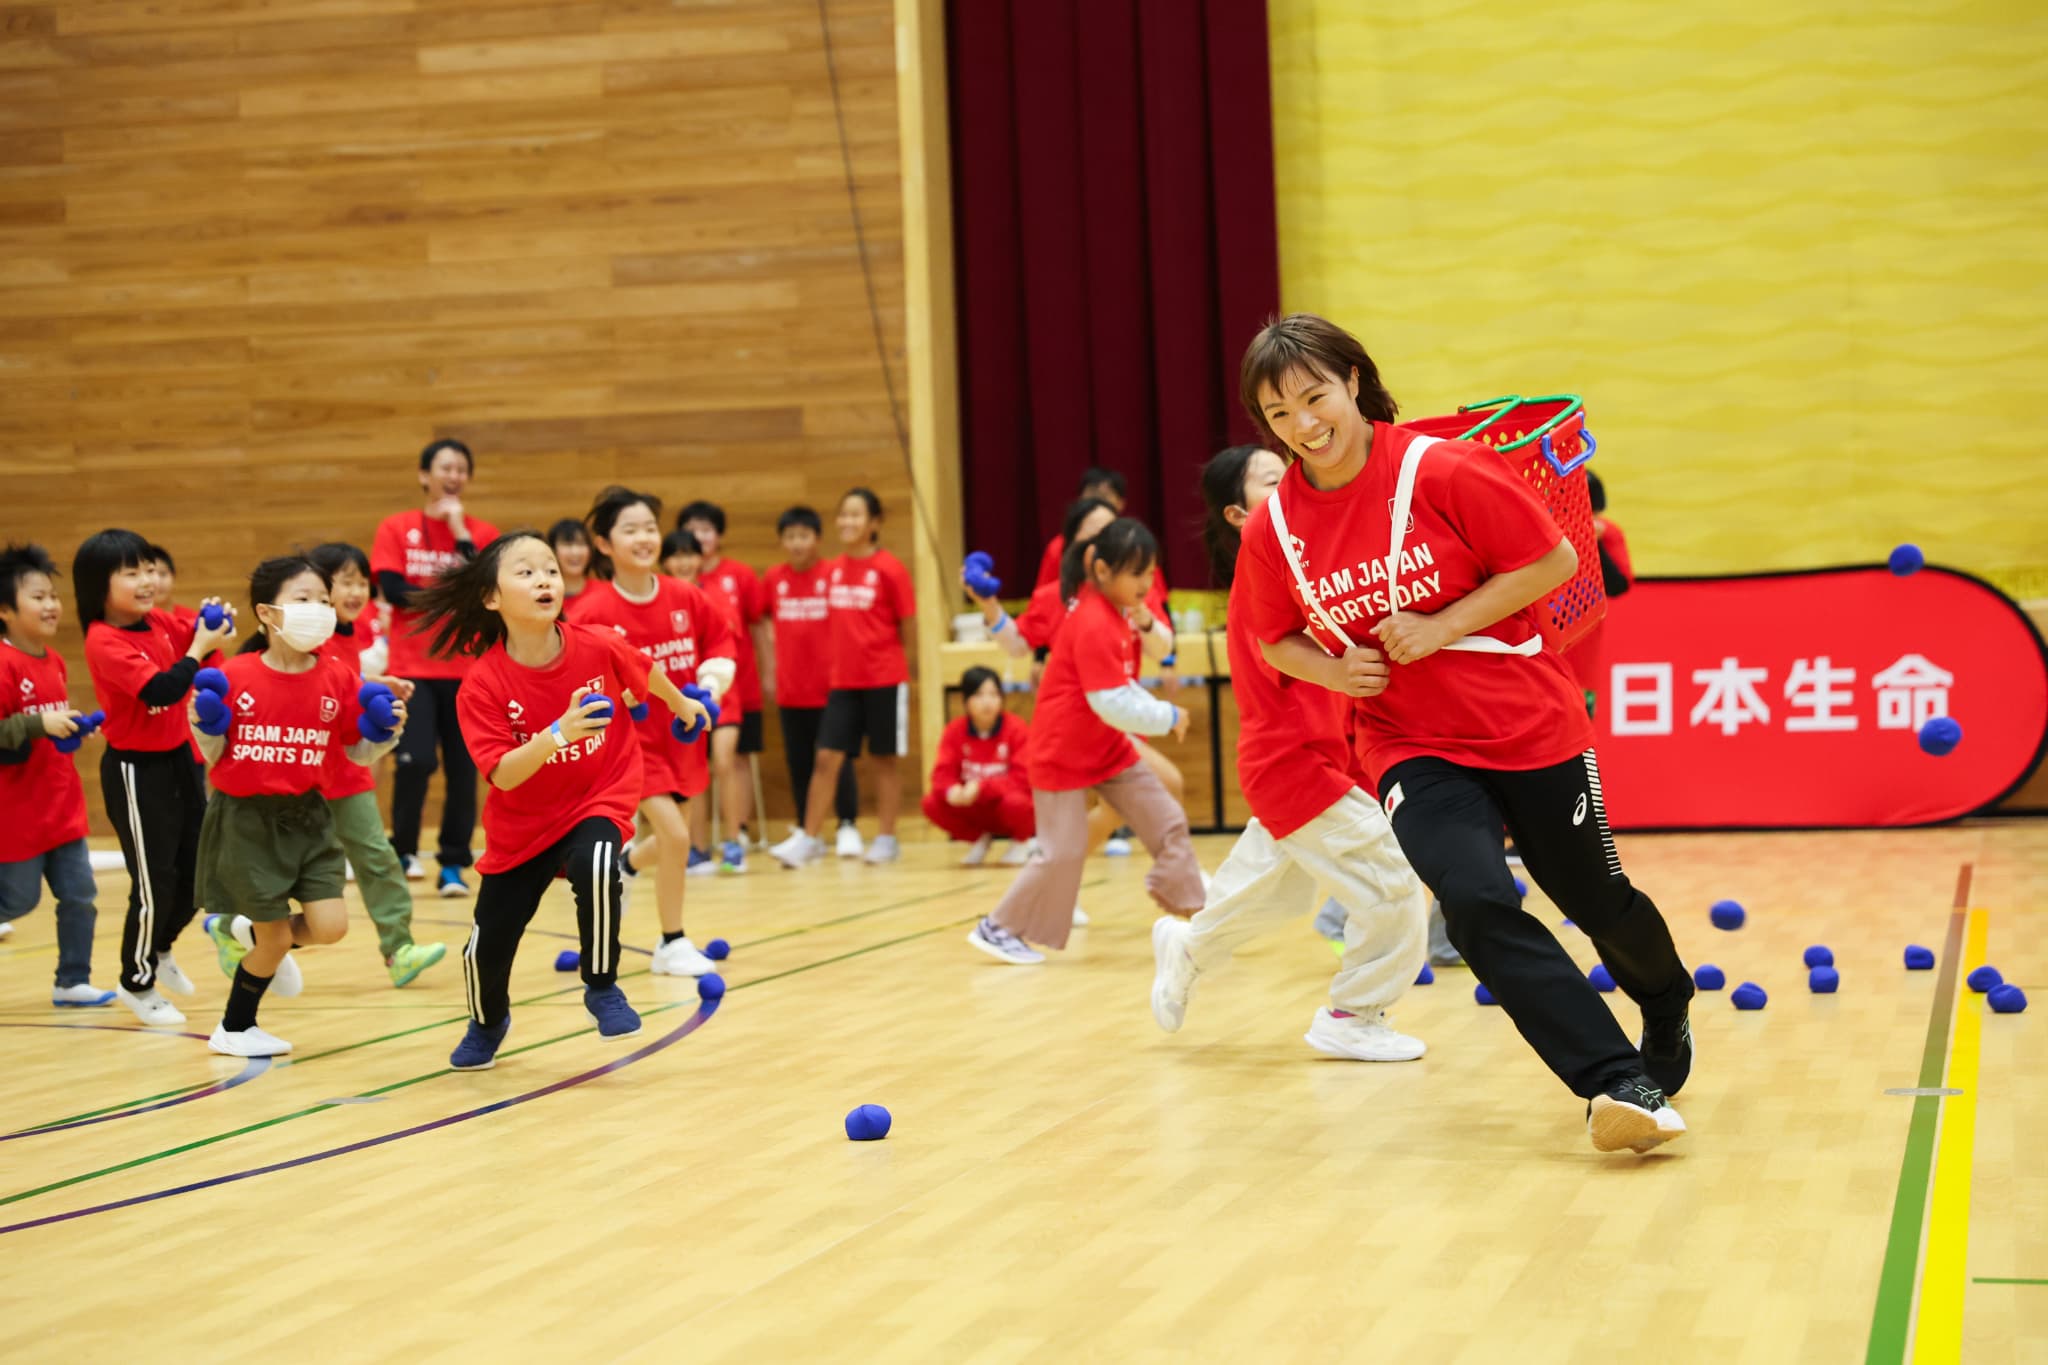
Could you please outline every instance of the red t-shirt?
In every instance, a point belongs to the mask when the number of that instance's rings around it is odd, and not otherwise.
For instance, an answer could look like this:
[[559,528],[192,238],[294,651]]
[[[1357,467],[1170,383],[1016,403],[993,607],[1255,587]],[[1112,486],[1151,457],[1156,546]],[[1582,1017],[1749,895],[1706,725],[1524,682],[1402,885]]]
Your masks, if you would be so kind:
[[801,573],[784,563],[769,569],[764,580],[764,595],[772,612],[777,672],[776,684],[778,705],[787,708],[822,708],[828,700],[831,629],[829,619],[828,564],[822,561]]
[[1240,717],[1237,753],[1239,782],[1251,812],[1276,840],[1294,833],[1358,785],[1346,723],[1349,701],[1344,695],[1280,674],[1265,662],[1234,589],[1227,619],[1226,638],[1232,685]]
[[[340,744],[331,752],[320,787],[323,796],[331,801],[373,791],[377,782],[374,767],[353,762],[343,751],[357,741],[359,733],[352,728],[342,735]],[[352,697],[360,693],[361,681],[360,656],[375,641],[370,625],[370,613],[365,612],[354,622],[345,624],[354,627],[349,634],[336,633],[319,652],[321,659],[333,661],[356,679]]]
[[716,568],[706,568],[699,573],[698,585],[705,590],[723,598],[730,604],[730,614],[737,626],[736,670],[733,691],[739,707],[749,714],[761,712],[763,693],[752,629],[765,615],[765,597],[760,577],[750,566],[728,558],[721,558]]
[[[641,604],[623,596],[614,582],[594,580],[567,608],[567,620],[612,631],[662,670],[677,688],[696,682],[699,663],[706,658],[734,658],[734,636],[726,615],[710,595],[698,587],[666,575],[657,575],[655,597]],[[659,701],[650,703],[647,719],[633,723],[642,751],[643,777],[641,798],[662,794],[699,795],[709,787],[707,743],[682,743],[673,733],[669,708]]]
[[[1396,762],[1428,754],[1480,769],[1515,771],[1551,766],[1592,747],[1593,737],[1581,694],[1565,662],[1547,648],[1531,657],[1444,650],[1413,664],[1395,666],[1386,692],[1354,703],[1361,760],[1375,782]],[[1524,480],[1491,448],[1472,442],[1441,442],[1429,450],[1420,463],[1399,575],[1404,608],[1431,615],[1468,594],[1493,576],[1528,566],[1554,549],[1564,536]],[[1370,629],[1389,613],[1385,566],[1392,508],[1402,457],[1415,432],[1376,422],[1365,469],[1346,488],[1324,492],[1309,485],[1298,463],[1291,465],[1278,488],[1307,576],[1321,603],[1355,644],[1379,645]],[[1231,611],[1243,611],[1254,638],[1274,643],[1310,628],[1310,615],[1274,535],[1268,508],[1262,503],[1245,527]],[[1525,608],[1482,632],[1516,645],[1539,633],[1540,602]],[[1310,634],[1334,654],[1343,647],[1316,628]]]
[[836,691],[894,686],[908,681],[907,662],[899,630],[899,622],[916,614],[911,576],[903,564],[886,550],[877,549],[870,557],[842,556],[826,564],[831,648],[829,686]]
[[529,668],[513,662],[500,641],[477,660],[458,693],[458,714],[464,739],[479,772],[488,778],[506,755],[547,730],[565,712],[576,689],[588,686],[614,699],[614,724],[552,753],[540,771],[511,791],[488,786],[482,817],[487,849],[476,865],[481,873],[503,872],[537,857],[586,818],[608,818],[627,839],[643,788],[641,745],[616,729],[629,692],[636,698],[646,696],[649,661],[610,629],[563,622],[557,628],[565,645],[555,661],[544,668]]
[[292,675],[274,670],[259,653],[236,655],[222,666],[230,684],[226,698],[232,717],[222,756],[210,766],[209,781],[219,791],[235,797],[296,795],[322,789],[330,760],[359,740],[359,679],[352,668],[327,654],[318,655],[312,670]]
[[[379,525],[370,554],[372,577],[394,571],[414,588],[425,588],[448,570],[464,562],[447,522],[428,518],[421,509],[390,515]],[[431,632],[414,634],[419,614],[394,605],[390,635],[389,675],[409,679],[465,677],[472,663],[466,658],[430,654]],[[498,536],[498,529],[476,517],[465,518],[474,546],[480,550]]]
[[1019,636],[1034,649],[1049,648],[1065,624],[1071,608],[1069,603],[1060,595],[1060,583],[1056,580],[1035,587],[1025,611],[1014,619]]
[[86,660],[100,709],[106,713],[105,741],[109,746],[130,751],[160,753],[191,746],[191,731],[186,719],[188,692],[166,706],[148,706],[139,699],[142,688],[158,674],[170,669],[190,649],[195,633],[188,627],[181,627],[170,613],[153,610],[134,628],[118,628],[102,620],[88,624],[85,637]]
[[[24,861],[87,836],[87,813],[83,788],[72,754],[59,752],[46,732],[39,732],[29,741],[27,761],[0,766],[0,863]],[[37,658],[0,636],[0,719],[24,713],[60,712],[74,709],[68,698],[68,671],[64,659],[54,649]]]
[[1038,740],[1031,753],[1030,780],[1035,790],[1060,791],[1087,788],[1119,774],[1138,758],[1130,735],[1105,723],[1087,702],[1087,692],[1119,688],[1137,676],[1131,645],[1134,632],[1120,610],[1092,586],[1084,586],[1067,621],[1054,643],[1041,682],[1033,724]]
[[1056,535],[1045,545],[1033,588],[1042,587],[1048,583],[1057,584],[1060,576],[1061,562],[1066,546],[1064,535]]
[[980,782],[984,795],[992,795],[996,788],[1029,786],[1030,773],[1026,755],[1029,731],[1024,721],[1006,712],[1000,716],[995,732],[985,736],[975,732],[967,715],[954,719],[942,733],[931,777],[931,789],[943,793],[960,782]]
[[[188,606],[175,604],[167,609],[181,629],[196,634],[199,617],[197,609]],[[201,660],[201,668],[219,668],[226,656],[218,649]],[[198,746],[196,738],[191,737],[188,726],[188,736],[195,761],[203,765],[204,757]]]

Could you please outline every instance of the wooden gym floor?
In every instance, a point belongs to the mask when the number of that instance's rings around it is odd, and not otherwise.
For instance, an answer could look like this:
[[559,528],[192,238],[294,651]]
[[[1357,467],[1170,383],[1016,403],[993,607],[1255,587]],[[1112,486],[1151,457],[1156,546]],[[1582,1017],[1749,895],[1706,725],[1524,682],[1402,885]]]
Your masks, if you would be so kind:
[[[632,972],[624,984],[647,1020],[637,1040],[600,1042],[551,959],[574,929],[565,891],[550,895],[515,974],[515,1029],[497,1071],[462,1076],[443,1070],[463,1018],[458,964],[452,959],[403,992],[386,986],[366,920],[343,945],[305,954],[306,994],[267,1005],[263,1022],[298,1045],[288,1065],[254,1067],[204,1050],[224,988],[195,926],[179,956],[201,987],[185,1034],[145,1034],[124,1010],[58,1012],[44,1005],[54,948],[47,904],[0,947],[0,1015],[9,1057],[0,1108],[0,1357],[355,1360],[1246,1359],[1536,1362],[1635,1357],[1668,1361],[2015,1361],[2048,1359],[2048,1164],[2040,1160],[2048,1010],[2048,824],[2013,822],[1898,833],[1625,838],[1630,870],[1671,915],[1683,952],[1771,991],[1765,1012],[1739,1015],[1721,993],[1697,1001],[1698,1069],[1680,1104],[1693,1131],[1661,1157],[1598,1157],[1584,1139],[1581,1112],[1454,969],[1409,995],[1396,1017],[1433,1049],[1421,1064],[1379,1067],[1318,1058],[1300,1042],[1334,961],[1302,920],[1203,980],[1180,1036],[1152,1024],[1144,858],[1092,864],[1083,902],[1096,924],[1041,969],[995,965],[961,942],[1010,874],[960,871],[941,845],[914,842],[894,869],[840,865],[690,883],[692,935],[733,941],[724,1006],[703,1016],[692,984]],[[1948,968],[1957,952],[2035,990],[2034,1013],[1994,1017]],[[884,1143],[847,1143],[840,1117],[859,1102],[886,1103],[897,1126]],[[125,882],[103,874],[97,971],[109,982]],[[467,903],[420,900],[418,936],[460,943]],[[1809,995],[1799,954],[1814,941],[1835,949],[1842,993]],[[1729,895],[1751,908],[1740,933],[1711,929],[1705,907]],[[650,945],[652,888],[636,888],[627,942]],[[1944,971],[1905,973],[1905,943],[1936,947]],[[1586,940],[1558,930],[1584,965]]]

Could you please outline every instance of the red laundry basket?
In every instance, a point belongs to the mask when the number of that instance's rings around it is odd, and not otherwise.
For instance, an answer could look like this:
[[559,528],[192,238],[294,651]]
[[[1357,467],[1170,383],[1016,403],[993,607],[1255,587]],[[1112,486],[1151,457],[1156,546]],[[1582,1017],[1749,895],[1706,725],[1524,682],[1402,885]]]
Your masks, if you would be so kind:
[[1512,396],[1461,407],[1456,414],[1405,421],[1399,425],[1434,437],[1475,441],[1494,447],[1533,488],[1578,554],[1576,575],[1559,587],[1545,600],[1542,627],[1547,645],[1560,653],[1572,647],[1605,617],[1606,601],[1584,467],[1598,447],[1585,425],[1584,404],[1577,395],[1562,394],[1527,398]]

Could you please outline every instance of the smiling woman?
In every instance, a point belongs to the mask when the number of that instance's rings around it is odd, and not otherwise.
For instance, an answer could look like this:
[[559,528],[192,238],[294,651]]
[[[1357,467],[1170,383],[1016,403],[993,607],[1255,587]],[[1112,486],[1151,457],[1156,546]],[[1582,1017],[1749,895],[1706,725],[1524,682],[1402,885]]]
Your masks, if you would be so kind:
[[[1296,313],[1263,329],[1243,356],[1240,391],[1252,418],[1296,457],[1273,496],[1247,520],[1233,612],[1242,610],[1266,660],[1282,673],[1351,696],[1359,754],[1410,864],[1442,903],[1452,941],[1558,1077],[1585,1099],[1596,1149],[1647,1151],[1686,1130],[1666,1098],[1686,1082],[1692,1053],[1687,1004],[1694,989],[1657,907],[1627,880],[1607,827],[1590,725],[1569,669],[1543,646],[1535,605],[1576,569],[1576,553],[1538,499],[1488,446],[1436,440],[1390,424],[1397,409],[1359,340],[1321,317]],[[1499,847],[1503,825],[1515,838],[1531,877],[1592,939],[1614,978],[1643,1011],[1645,1034],[1638,1051],[1550,932],[1524,911]]]

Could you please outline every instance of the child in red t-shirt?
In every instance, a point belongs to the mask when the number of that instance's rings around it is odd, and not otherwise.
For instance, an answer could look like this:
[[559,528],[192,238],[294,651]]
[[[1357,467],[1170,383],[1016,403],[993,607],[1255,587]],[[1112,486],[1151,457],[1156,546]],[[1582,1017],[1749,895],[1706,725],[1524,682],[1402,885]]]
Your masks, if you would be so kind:
[[[615,486],[601,491],[587,518],[597,551],[591,587],[569,607],[568,620],[614,631],[685,690],[702,686],[705,700],[721,707],[735,675],[735,639],[726,617],[707,592],[658,571],[661,503],[654,496]],[[643,779],[638,811],[652,832],[622,852],[622,866],[630,876],[634,862],[656,868],[656,899],[662,939],[651,964],[654,974],[697,977],[714,970],[711,962],[691,943],[683,924],[684,886],[691,843],[682,802],[696,802],[709,789],[710,777],[703,743],[684,743],[674,735],[666,717],[647,716],[634,724],[642,755]]]
[[197,615],[188,627],[156,607],[157,582],[148,541],[132,531],[111,528],[86,539],[74,557],[71,575],[85,632],[85,656],[99,706],[106,716],[100,771],[108,815],[120,839],[131,888],[123,932],[118,999],[149,1026],[180,1026],[186,1019],[156,988],[191,996],[197,989],[171,956],[171,945],[196,912],[195,869],[205,795],[183,708],[202,660],[217,653],[234,632],[234,610],[209,597],[200,607],[221,606],[221,626],[210,628]]
[[52,1004],[71,1008],[112,1005],[116,993],[90,985],[97,889],[86,842],[87,818],[84,791],[71,753],[55,747],[63,739],[75,750],[81,715],[69,702],[66,661],[51,646],[62,617],[55,586],[56,566],[42,547],[9,545],[0,554],[0,940],[13,934],[12,921],[34,910],[46,881],[55,899],[57,958]]
[[[155,607],[170,614],[181,629],[193,630],[198,618],[198,609],[175,602],[176,565],[172,553],[161,544],[151,544],[147,550],[150,560],[149,567],[155,576],[156,590]],[[198,746],[194,742],[192,752],[202,787],[204,783],[205,765]],[[216,651],[199,662],[202,668],[219,667],[225,656]]]
[[826,855],[825,845],[815,836],[828,817],[840,768],[867,747],[876,794],[879,832],[862,857],[869,864],[893,863],[900,855],[895,831],[903,794],[899,757],[908,748],[908,653],[914,646],[916,608],[910,574],[901,561],[880,546],[882,504],[869,488],[850,489],[837,506],[836,525],[845,553],[827,565],[830,638],[829,691],[808,808],[802,825],[769,853],[793,870]]
[[[1296,313],[1265,328],[1248,347],[1241,369],[1241,400],[1265,432],[1298,457],[1271,498],[1248,519],[1231,612],[1243,612],[1263,658],[1281,673],[1350,696],[1359,752],[1409,862],[1442,903],[1452,941],[1545,1063],[1587,1104],[1588,1132],[1597,1151],[1648,1150],[1686,1131],[1668,1100],[1687,1080],[1693,1055],[1687,1012],[1694,986],[1656,906],[1626,878],[1607,823],[1590,722],[1568,666],[1543,644],[1541,600],[1576,571],[1577,555],[1528,484],[1485,444],[1433,440],[1390,424],[1396,409],[1361,343],[1322,318]],[[1500,852],[1504,823],[1534,880],[1592,941],[1610,973],[1643,1013],[1644,1033],[1635,1045],[1550,931],[1524,909]]]
[[559,565],[545,541],[529,530],[503,536],[415,598],[439,650],[474,659],[459,700],[464,738],[488,786],[483,813],[485,842],[471,938],[463,953],[471,1019],[466,1035],[449,1059],[453,1070],[489,1069],[510,1025],[509,977],[521,936],[556,876],[567,878],[576,899],[585,1008],[606,1038],[638,1034],[641,1020],[616,984],[622,899],[620,853],[644,791],[643,747],[629,729],[613,734],[610,727],[649,694],[660,698],[680,722],[695,729],[710,720],[706,707],[680,693],[660,668],[611,628],[561,622],[564,592]]
[[587,589],[593,578],[595,551],[588,528],[583,521],[573,518],[563,518],[554,523],[547,532],[546,539],[563,573],[565,597],[571,604]]
[[[375,794],[376,771],[337,751],[331,755],[322,787],[351,876],[377,932],[379,950],[394,988],[405,986],[443,959],[448,946],[442,943],[417,944],[412,935],[413,899],[403,866],[388,837]],[[409,701],[416,689],[411,681],[383,675],[387,654],[374,630],[369,561],[359,547],[337,542],[317,546],[307,557],[330,578],[336,633],[320,651],[357,675],[384,683],[400,700]]]
[[292,1044],[257,1026],[259,1005],[274,981],[281,995],[298,995],[302,982],[289,951],[295,946],[337,943],[347,931],[342,850],[323,788],[336,753],[365,768],[395,747],[406,705],[396,700],[394,730],[374,739],[359,698],[363,683],[353,666],[323,652],[337,627],[328,576],[308,558],[295,555],[265,560],[251,576],[250,602],[261,627],[219,671],[226,682],[195,690],[187,709],[191,729],[208,761],[213,796],[207,804],[197,859],[199,897],[210,910],[204,925],[232,987],[221,1021],[208,1041],[212,1051],[241,1058],[289,1054]]
[[[1384,1013],[1406,991],[1425,961],[1429,897],[1402,854],[1385,814],[1367,791],[1348,739],[1344,696],[1279,674],[1261,655],[1242,610],[1228,615],[1227,644],[1239,715],[1238,773],[1252,817],[1211,882],[1205,908],[1189,922],[1163,916],[1153,927],[1156,972],[1151,1005],[1161,1028],[1177,1032],[1198,974],[1224,963],[1236,948],[1275,924],[1312,910],[1323,895],[1342,907],[1344,955],[1325,1006],[1319,1009],[1305,1040],[1321,1052],[1366,1061],[1408,1061],[1423,1056],[1425,1045],[1392,1029]],[[1206,466],[1200,483],[1209,514],[1205,532],[1215,582],[1231,589],[1236,575],[1240,530],[1281,480],[1286,465],[1278,455],[1257,446],[1235,446],[1220,453]]]
[[[773,624],[771,649],[764,653],[763,680],[771,680],[780,720],[798,828],[803,824],[816,760],[818,739],[829,695],[830,638],[828,566],[818,556],[823,523],[814,509],[799,505],[784,510],[776,527],[788,561],[770,569],[764,577],[764,590]],[[858,795],[853,764],[841,764],[832,806],[839,823],[834,849],[840,858],[860,858],[865,850],[857,827]]]
[[677,514],[677,528],[695,534],[703,553],[697,585],[725,604],[736,629],[736,679],[720,714],[724,722],[728,708],[735,718],[731,726],[713,734],[712,773],[726,836],[721,845],[718,870],[730,874],[744,873],[748,830],[754,815],[752,804],[753,756],[763,751],[764,721],[763,658],[772,672],[773,644],[761,578],[752,567],[722,554],[727,515],[719,505],[700,500],[688,504]]
[[1158,549],[1151,532],[1136,520],[1122,519],[1105,529],[1083,553],[1087,579],[1052,648],[1034,718],[1030,769],[1039,854],[1027,862],[999,906],[967,936],[972,946],[1008,963],[1043,962],[1031,941],[1062,949],[1071,931],[1087,845],[1086,791],[1094,789],[1129,822],[1155,860],[1146,882],[1148,892],[1169,914],[1192,915],[1202,906],[1203,888],[1185,813],[1138,754],[1131,737],[1134,733],[1186,735],[1188,713],[1140,687],[1129,611],[1143,602],[1152,585]]
[[[1101,502],[1111,509],[1113,516],[1120,516],[1124,511],[1127,493],[1127,482],[1122,472],[1092,467],[1084,471],[1079,482],[1077,500],[1084,502]],[[1044,547],[1034,585],[1038,588],[1060,580],[1062,562],[1067,548],[1077,542],[1069,523]],[[1070,507],[1067,515],[1070,524],[1072,512]]]
[[1002,681],[993,670],[977,665],[966,670],[960,683],[966,713],[949,724],[943,733],[922,808],[927,819],[954,839],[972,844],[961,866],[982,866],[995,838],[1013,841],[1002,863],[1019,866],[1028,858],[1035,820],[1026,756],[1028,729],[1022,720],[1005,712]]

